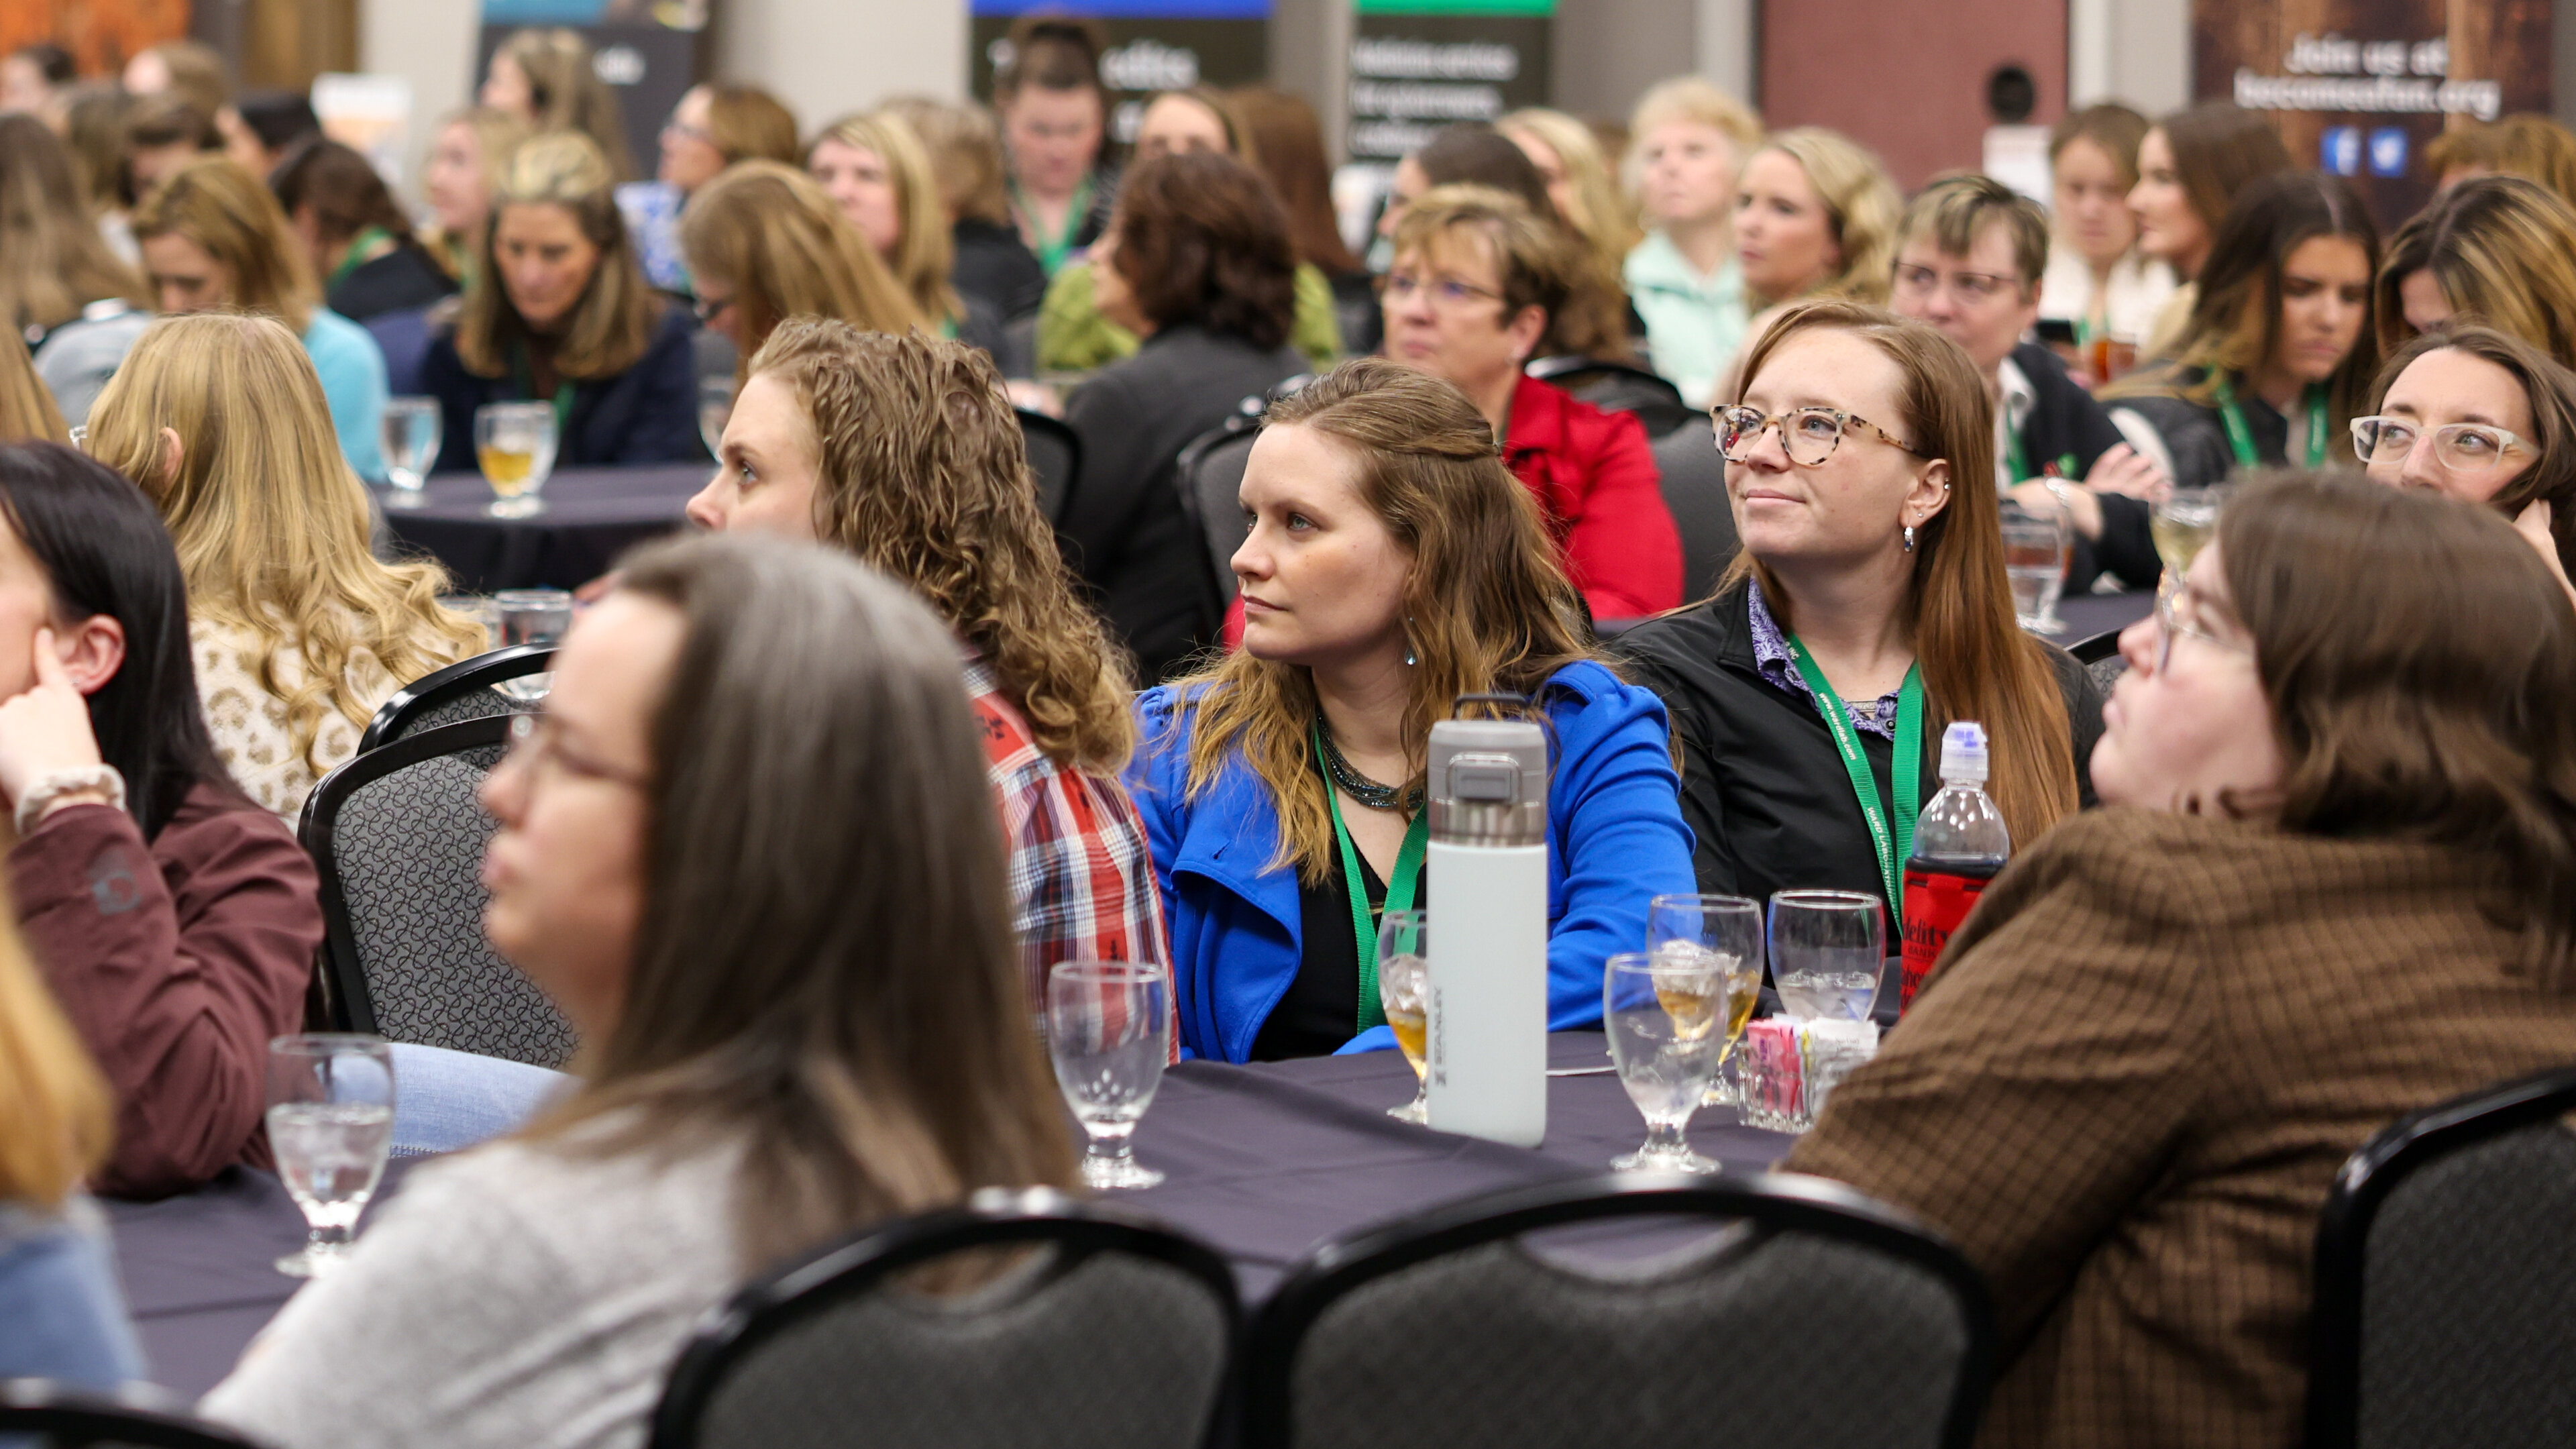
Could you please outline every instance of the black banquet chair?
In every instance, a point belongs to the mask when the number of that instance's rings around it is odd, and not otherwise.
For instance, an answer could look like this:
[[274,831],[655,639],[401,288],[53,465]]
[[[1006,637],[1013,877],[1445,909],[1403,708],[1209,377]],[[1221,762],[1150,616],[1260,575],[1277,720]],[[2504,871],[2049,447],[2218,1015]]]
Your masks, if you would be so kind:
[[17,1379],[0,1382],[0,1443],[27,1449],[85,1449],[90,1446],[143,1449],[260,1449],[256,1442],[189,1414],[184,1402],[149,1388],[111,1395],[79,1390],[45,1379]]
[[1673,383],[1648,369],[1633,364],[1575,355],[1559,355],[1532,359],[1523,368],[1528,376],[1561,387],[1580,400],[1605,411],[1632,413],[1638,417],[1650,439],[1659,438],[1707,415],[1687,404]]
[[2562,1446],[2576,1442],[2576,1136],[2562,1119],[2576,1107],[2576,1067],[2491,1087],[2404,1118],[2375,1135],[2339,1172],[2319,1221],[2306,1444],[2311,1449]]
[[1686,602],[1710,597],[1739,548],[1739,541],[1726,488],[1724,460],[1717,450],[1713,428],[1703,420],[1696,426],[1682,426],[1652,440],[1650,445],[1659,473],[1662,495],[1682,543],[1684,573],[1682,597]]
[[481,856],[495,828],[475,793],[506,747],[511,717],[495,716],[424,730],[356,756],[320,781],[306,802],[298,835],[316,864],[326,931],[323,976],[334,1028],[378,1034],[396,1042],[442,1047],[552,1068],[562,1067],[578,1043],[573,1029],[537,988],[496,953],[483,934],[481,916],[488,895],[478,881]]
[[[1234,1278],[1225,1261],[1200,1244],[1112,1208],[1086,1205],[1050,1189],[985,1190],[965,1204],[874,1228],[749,1284],[700,1328],[679,1358],[650,1424],[650,1449],[835,1449],[855,1443],[899,1449],[1200,1449],[1224,1405],[1239,1317]],[[982,1284],[935,1296],[906,1279],[944,1260],[999,1270]],[[1027,1250],[1013,1263],[994,1250]]]
[[1035,479],[1039,509],[1050,525],[1061,524],[1070,499],[1079,481],[1084,451],[1078,434],[1063,421],[1024,408],[1015,410],[1024,436],[1028,461]]
[[[1835,1183],[1791,1174],[1705,1178],[1603,1176],[1508,1190],[1323,1245],[1295,1270],[1257,1317],[1248,1339],[1244,1415],[1248,1442],[1262,1449],[1543,1449],[1572,1444],[1963,1449],[1972,1441],[1995,1355],[1991,1311],[1983,1282],[1955,1251],[1900,1214]],[[1667,1226],[1678,1218],[1721,1230],[1658,1258],[1612,1265],[1572,1264],[1519,1240],[1543,1229]]]
[[533,706],[533,700],[514,697],[500,688],[551,671],[553,645],[516,645],[474,656],[421,677],[396,692],[380,707],[362,735],[357,751],[362,753],[417,732],[454,723],[521,712]]
[[1231,606],[1237,586],[1229,561],[1247,536],[1239,493],[1248,458],[1261,426],[1257,413],[1239,414],[1187,444],[1178,457],[1176,472],[1186,512],[1205,540],[1212,593],[1218,615]]

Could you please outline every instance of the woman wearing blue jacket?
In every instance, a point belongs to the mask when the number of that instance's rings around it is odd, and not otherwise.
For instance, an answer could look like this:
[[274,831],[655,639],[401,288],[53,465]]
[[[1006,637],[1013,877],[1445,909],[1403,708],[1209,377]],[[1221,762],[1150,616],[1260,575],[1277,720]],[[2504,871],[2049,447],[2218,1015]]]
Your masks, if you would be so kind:
[[1437,908],[1438,881],[1423,877],[1422,795],[1429,729],[1459,695],[1500,690],[1529,695],[1553,732],[1549,815],[1550,1029],[1598,1021],[1606,957],[1643,947],[1649,898],[1696,889],[1662,707],[1650,692],[1623,683],[1591,657],[1580,599],[1564,576],[1532,502],[1499,461],[1489,424],[1454,386],[1384,359],[1357,359],[1272,407],[1240,486],[1249,535],[1231,561],[1245,609],[1243,650],[1139,698],[1143,741],[1127,776],[1148,832],[1168,924],[1184,1048],[1195,1056],[1241,1062],[1390,1046],[1376,1001],[1361,999],[1359,963],[1384,909]]

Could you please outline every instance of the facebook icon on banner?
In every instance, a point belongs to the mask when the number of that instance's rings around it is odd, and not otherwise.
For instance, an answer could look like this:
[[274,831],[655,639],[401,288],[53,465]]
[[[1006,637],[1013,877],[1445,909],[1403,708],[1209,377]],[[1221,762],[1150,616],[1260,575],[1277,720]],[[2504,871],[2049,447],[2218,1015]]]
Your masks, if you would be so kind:
[[2389,126],[2374,129],[2369,136],[2369,169],[2374,176],[2396,177],[2406,175],[2409,146],[2407,132],[2401,127]]
[[2362,133],[2358,126],[2330,126],[2322,130],[2320,168],[2333,174],[2350,177],[2359,174],[2363,157]]

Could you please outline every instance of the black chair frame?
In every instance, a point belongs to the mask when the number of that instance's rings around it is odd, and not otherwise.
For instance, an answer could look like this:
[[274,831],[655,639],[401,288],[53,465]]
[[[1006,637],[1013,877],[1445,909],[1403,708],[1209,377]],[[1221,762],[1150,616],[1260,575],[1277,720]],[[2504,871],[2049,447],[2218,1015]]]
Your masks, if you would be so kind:
[[373,750],[400,736],[408,722],[422,713],[480,689],[550,669],[554,645],[516,645],[484,653],[429,673],[398,690],[379,708],[362,735],[358,748],[360,755]]
[[1015,1245],[1052,1246],[1062,1255],[1054,1270],[1062,1274],[1097,1252],[1116,1251],[1156,1261],[1203,1282],[1225,1310],[1227,1374],[1221,1378],[1211,1426],[1227,1414],[1231,1367],[1242,1333],[1242,1315],[1234,1271],[1217,1252],[1139,1215],[1076,1200],[1051,1188],[986,1189],[958,1207],[936,1210],[867,1229],[750,1282],[701,1324],[675,1364],[649,1425],[648,1449],[695,1449],[697,1422],[728,1369],[773,1335],[878,1287],[906,1270],[962,1251]]
[[2119,652],[2119,641],[2123,630],[2113,629],[2094,635],[2068,646],[2068,652],[2075,660],[2088,666],[2116,656]]
[[1811,1233],[1882,1251],[1934,1275],[1952,1288],[1966,1315],[1966,1345],[1957,1391],[1945,1417],[1940,1443],[1947,1449],[1970,1449],[1998,1352],[1990,1294],[1980,1274],[1947,1242],[1899,1211],[1835,1182],[1803,1175],[1722,1173],[1709,1177],[1631,1174],[1596,1175],[1473,1197],[1327,1242],[1309,1253],[1257,1314],[1248,1333],[1242,1401],[1247,1442],[1257,1449],[1285,1449],[1290,1443],[1294,1358],[1313,1324],[1342,1297],[1372,1281],[1436,1258],[1545,1229],[1622,1217],[1676,1215],[1749,1222],[1761,1230]]
[[[1217,447],[1259,431],[1264,422],[1261,410],[1235,413],[1223,423],[1189,441],[1177,456],[1175,479],[1189,525],[1198,539],[1207,540],[1210,536],[1196,481],[1202,460]],[[1227,558],[1211,558],[1204,588],[1211,618],[1223,619],[1231,602],[1217,576],[1229,567]]]
[[1522,368],[1526,376],[1576,391],[1588,380],[1616,378],[1643,385],[1658,393],[1657,401],[1650,407],[1630,409],[1638,414],[1651,440],[1695,420],[1707,418],[1706,411],[1689,406],[1671,380],[1635,363],[1570,354],[1562,354],[1532,359]]
[[339,877],[334,836],[339,809],[357,789],[409,765],[471,749],[507,745],[512,716],[495,716],[443,726],[407,735],[377,749],[361,752],[323,778],[309,795],[299,820],[298,838],[318,866],[320,903],[326,927],[323,974],[329,1017],[335,1030],[368,1033],[378,1030],[370,995]]
[[1024,408],[1014,408],[1025,438],[1032,434],[1041,434],[1066,449],[1071,462],[1064,489],[1051,508],[1044,507],[1043,489],[1040,490],[1041,510],[1051,526],[1060,526],[1081,483],[1084,459],[1084,450],[1080,435],[1068,424],[1059,419]]
[[2339,1170],[2320,1217],[2315,1252],[2306,1442],[2310,1449],[2342,1449],[2357,1442],[2364,1276],[2370,1230],[2385,1199],[2414,1172],[2460,1149],[2576,1111],[2576,1067],[2556,1069],[2473,1092],[2399,1119],[2373,1136]]
[[50,1443],[72,1449],[98,1444],[164,1449],[259,1449],[254,1442],[187,1413],[181,1400],[155,1391],[106,1396],[42,1379],[17,1379],[0,1382],[0,1442],[18,1435],[45,1436]]

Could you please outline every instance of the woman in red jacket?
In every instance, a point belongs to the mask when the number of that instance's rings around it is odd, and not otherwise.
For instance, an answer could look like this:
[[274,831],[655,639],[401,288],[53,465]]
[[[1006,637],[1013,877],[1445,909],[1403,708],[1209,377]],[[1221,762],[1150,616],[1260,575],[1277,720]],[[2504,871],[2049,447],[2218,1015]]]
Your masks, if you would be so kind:
[[189,650],[185,587],[172,543],[142,493],[127,480],[69,448],[43,444],[0,447],[0,819],[8,822],[7,884],[26,938],[54,993],[109,1081],[117,1104],[115,1149],[92,1183],[101,1191],[144,1196],[186,1189],[239,1160],[266,1160],[262,1123],[267,1040],[297,1029],[322,927],[314,870],[285,824],[241,794],[212,750],[199,705]]
[[1394,262],[1382,285],[1388,356],[1443,378],[1464,391],[1503,441],[1503,461],[1535,497],[1563,565],[1597,619],[1637,619],[1681,603],[1682,554],[1643,428],[1633,415],[1603,412],[1521,371],[1547,338],[1577,274],[1557,228],[1532,215],[1518,199],[1488,187],[1437,187],[1411,205],[1396,232]]

